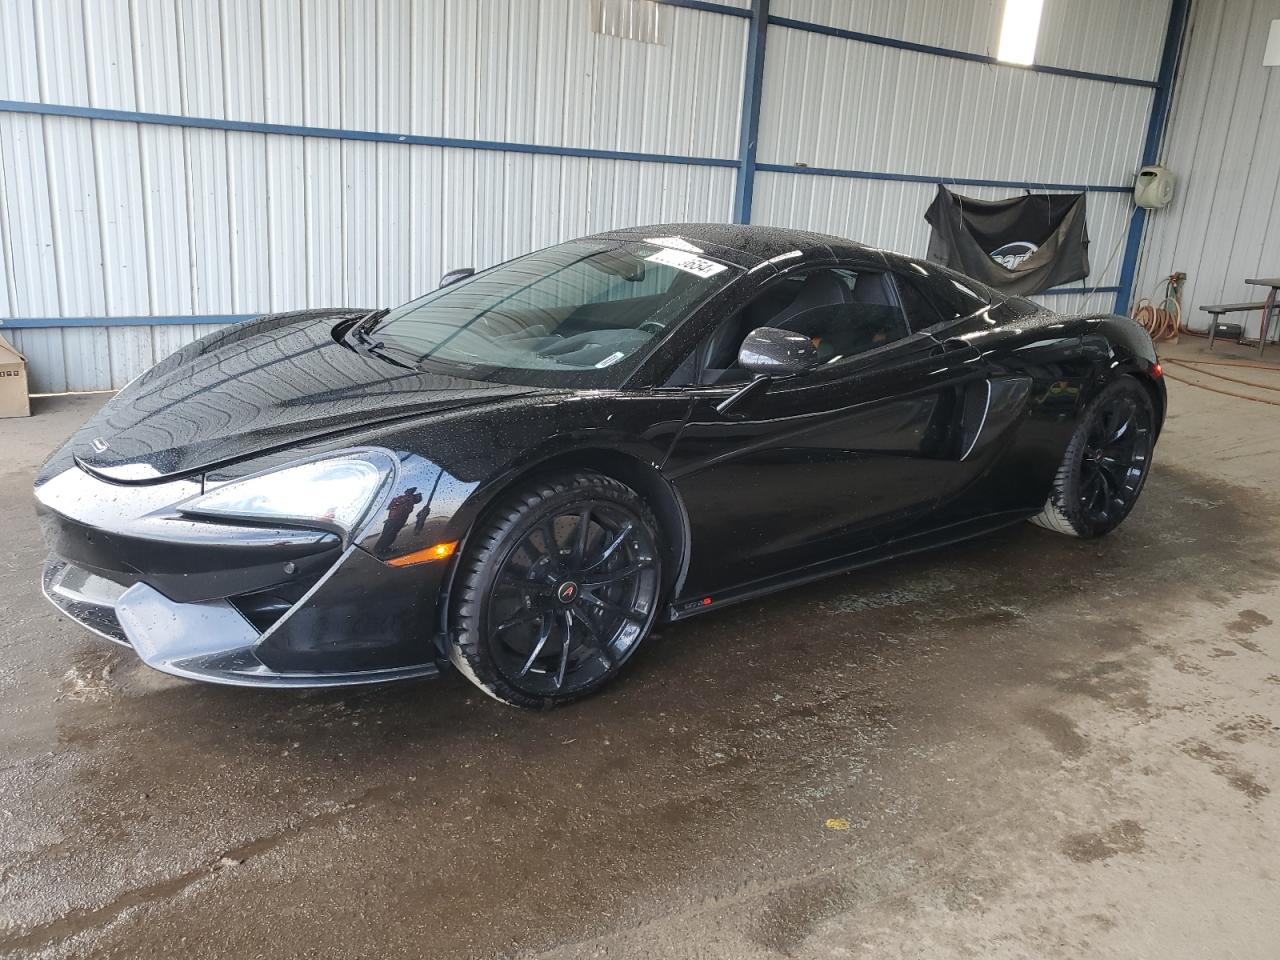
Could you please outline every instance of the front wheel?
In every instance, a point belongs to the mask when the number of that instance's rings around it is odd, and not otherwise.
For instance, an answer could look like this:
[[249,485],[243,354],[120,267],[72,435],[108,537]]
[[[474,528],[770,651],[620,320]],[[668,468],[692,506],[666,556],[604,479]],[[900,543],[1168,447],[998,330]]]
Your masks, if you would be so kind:
[[1051,493],[1041,513],[1032,519],[1034,523],[1054,531],[1084,538],[1100,537],[1118,526],[1129,514],[1142,491],[1150,465],[1154,443],[1154,407],[1148,391],[1133,377],[1125,374],[1105,387],[1086,407],[1056,475]]
[[661,580],[657,525],[649,508],[632,489],[604,475],[586,471],[545,479],[507,498],[477,526],[461,564],[451,620],[451,659],[464,675],[492,697],[518,706],[547,708],[577,699],[595,691],[616,676],[647,635],[657,614]]

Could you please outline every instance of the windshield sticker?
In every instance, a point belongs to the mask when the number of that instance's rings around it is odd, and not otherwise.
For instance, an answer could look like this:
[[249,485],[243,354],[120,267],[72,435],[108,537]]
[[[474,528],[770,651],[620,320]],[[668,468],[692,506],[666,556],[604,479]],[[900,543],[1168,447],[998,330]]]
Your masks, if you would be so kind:
[[690,253],[699,254],[705,252],[700,248],[679,237],[657,237],[645,239],[645,242],[655,246],[683,250]]
[[646,258],[650,262],[667,265],[705,279],[712,277],[727,269],[726,266],[693,254],[674,249],[664,249]]
[[595,364],[596,369],[608,367],[622,359],[627,355],[623,352],[618,351],[611,354]]

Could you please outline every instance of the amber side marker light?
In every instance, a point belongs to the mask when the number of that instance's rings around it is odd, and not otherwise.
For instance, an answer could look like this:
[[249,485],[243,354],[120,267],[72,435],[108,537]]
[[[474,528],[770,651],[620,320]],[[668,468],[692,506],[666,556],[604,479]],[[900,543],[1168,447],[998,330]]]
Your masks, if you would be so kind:
[[457,541],[439,544],[411,553],[385,561],[389,565],[395,567],[402,567],[424,563],[447,558],[453,555],[458,545]]

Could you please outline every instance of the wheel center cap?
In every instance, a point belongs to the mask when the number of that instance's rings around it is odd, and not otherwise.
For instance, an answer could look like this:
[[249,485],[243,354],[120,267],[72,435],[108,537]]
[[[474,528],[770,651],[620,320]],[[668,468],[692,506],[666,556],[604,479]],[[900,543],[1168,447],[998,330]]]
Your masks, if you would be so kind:
[[565,581],[559,585],[556,594],[558,600],[565,605],[573,603],[578,598],[579,592],[579,587],[577,583],[573,581]]

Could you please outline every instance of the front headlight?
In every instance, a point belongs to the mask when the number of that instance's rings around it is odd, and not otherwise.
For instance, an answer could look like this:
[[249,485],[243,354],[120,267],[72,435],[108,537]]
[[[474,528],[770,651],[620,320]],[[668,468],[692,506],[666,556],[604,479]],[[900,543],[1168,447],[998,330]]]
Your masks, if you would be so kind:
[[390,454],[376,450],[358,450],[290,465],[229,482],[178,505],[177,510],[185,515],[335,528],[347,536],[355,533],[372,505],[395,474],[395,460]]

